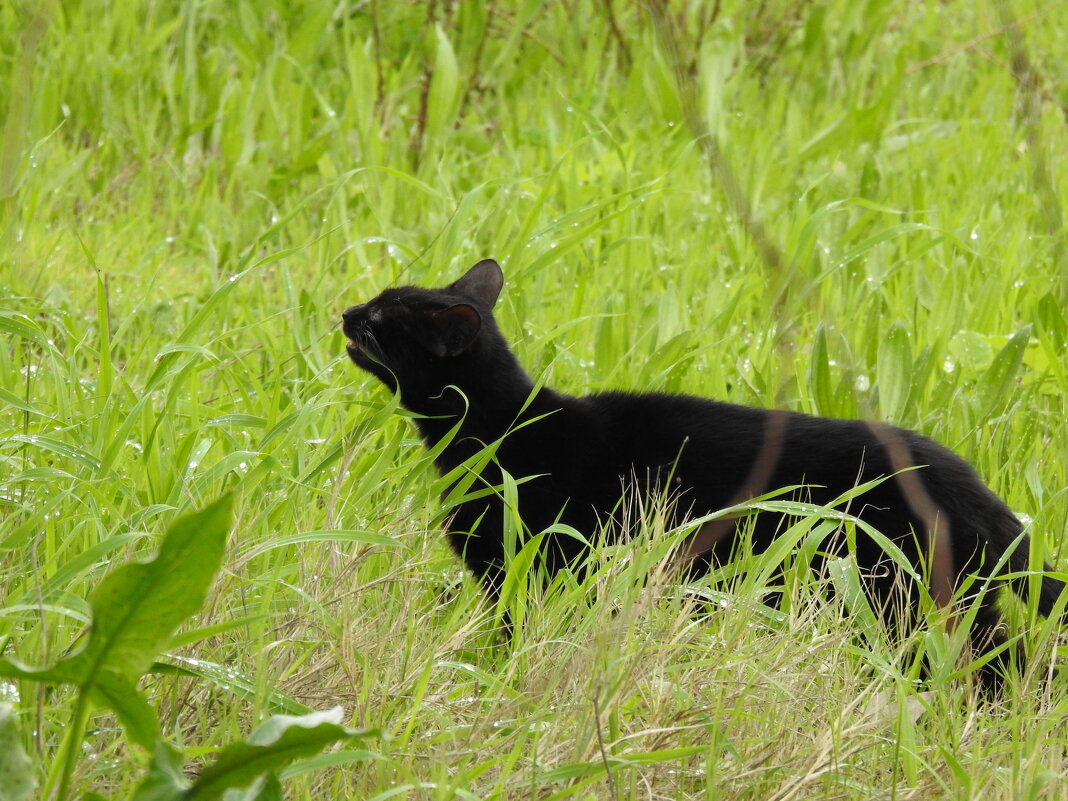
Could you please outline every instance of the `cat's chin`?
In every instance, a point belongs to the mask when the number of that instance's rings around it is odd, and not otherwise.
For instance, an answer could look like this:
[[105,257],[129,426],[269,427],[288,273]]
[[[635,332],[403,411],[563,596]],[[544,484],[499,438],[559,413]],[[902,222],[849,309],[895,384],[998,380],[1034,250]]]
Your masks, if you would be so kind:
[[397,392],[397,383],[392,371],[371,355],[357,344],[350,341],[345,347],[352,362],[358,367],[378,379],[392,392]]
[[361,348],[357,342],[350,340],[346,342],[346,350],[351,360],[357,365],[367,370],[371,361],[365,350]]

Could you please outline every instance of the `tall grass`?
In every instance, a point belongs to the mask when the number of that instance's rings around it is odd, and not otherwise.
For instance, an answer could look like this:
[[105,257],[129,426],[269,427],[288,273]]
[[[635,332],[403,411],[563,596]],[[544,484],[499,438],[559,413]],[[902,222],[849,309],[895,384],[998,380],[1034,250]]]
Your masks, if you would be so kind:
[[[829,415],[881,419],[918,429],[960,452],[1029,524],[1038,549],[1056,562],[1068,529],[1068,275],[1064,229],[1068,19],[1058,3],[669,3],[679,49],[666,50],[645,6],[604,1],[498,3],[84,2],[0,6],[0,111],[4,116],[0,185],[0,645],[27,664],[52,664],[85,636],[91,590],[112,567],[156,550],[160,535],[183,513],[233,491],[235,521],[223,567],[200,616],[173,639],[168,658],[197,676],[155,675],[142,683],[170,742],[201,762],[270,715],[343,705],[351,723],[386,735],[281,771],[291,798],[419,798],[1056,798],[1068,772],[1064,679],[1044,680],[1058,658],[1055,625],[1014,615],[1033,664],[998,703],[974,697],[937,626],[901,647],[858,635],[858,620],[797,569],[782,613],[763,607],[760,582],[706,586],[711,608],[695,616],[692,596],[640,578],[649,540],[604,555],[599,581],[562,583],[543,596],[516,582],[523,623],[508,646],[443,540],[437,476],[402,409],[345,361],[339,310],[397,282],[436,285],[487,255],[503,263],[507,281],[498,317],[525,365],[559,390],[664,389]],[[92,716],[72,788],[123,797],[141,778],[149,756],[103,713]],[[2,683],[40,778],[55,759],[77,697],[63,688]],[[774,271],[684,113],[688,96],[784,264]],[[922,694],[912,684],[917,645],[947,666]]]

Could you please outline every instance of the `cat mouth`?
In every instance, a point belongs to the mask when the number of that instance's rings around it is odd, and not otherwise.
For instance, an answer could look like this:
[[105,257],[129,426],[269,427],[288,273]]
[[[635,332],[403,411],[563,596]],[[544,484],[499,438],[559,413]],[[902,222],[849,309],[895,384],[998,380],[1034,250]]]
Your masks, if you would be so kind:
[[371,364],[376,364],[381,360],[376,355],[373,349],[368,345],[351,339],[346,342],[346,348],[349,358],[356,364],[361,367],[368,368]]
[[361,367],[367,368],[369,364],[382,362],[383,356],[382,350],[373,332],[365,321],[351,324],[347,320],[343,330],[346,341],[346,351],[351,360]]
[[370,356],[368,349],[357,341],[349,339],[346,343],[346,349],[348,354],[351,359],[359,364],[362,361],[367,360]]

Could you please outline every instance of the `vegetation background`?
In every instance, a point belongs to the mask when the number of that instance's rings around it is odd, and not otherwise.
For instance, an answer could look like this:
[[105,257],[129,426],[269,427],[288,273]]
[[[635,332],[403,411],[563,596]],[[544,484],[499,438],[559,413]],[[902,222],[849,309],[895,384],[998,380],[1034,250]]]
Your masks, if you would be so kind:
[[[640,547],[607,554],[594,593],[567,586],[536,600],[516,593],[522,625],[508,646],[443,541],[435,473],[411,426],[385,392],[346,362],[339,311],[394,283],[444,284],[481,257],[497,257],[508,276],[498,318],[526,366],[557,388],[576,393],[610,387],[688,392],[749,404],[890,421],[929,434],[961,453],[1031,526],[1037,549],[1055,563],[1068,531],[1068,251],[1064,217],[1068,147],[1068,4],[1026,0],[898,3],[884,0],[394,2],[198,0],[15,2],[0,5],[0,465],[0,654],[50,665],[85,637],[90,592],[113,567],[153,553],[177,516],[234,492],[233,525],[223,564],[199,615],[171,639],[162,660],[188,673],[153,673],[142,682],[168,742],[182,750],[192,772],[270,713],[343,706],[347,721],[382,733],[282,770],[289,799],[1063,798],[1068,781],[1068,701],[1064,679],[1046,680],[1057,658],[1057,629],[1019,608],[1015,622],[1033,662],[999,702],[975,697],[949,637],[921,631],[909,649],[857,638],[858,620],[795,571],[782,615],[760,606],[760,582],[742,582],[699,618],[683,596],[635,577]],[[0,684],[39,784],[54,796],[128,796],[150,759],[103,707],[92,714],[68,787],[57,789],[54,767],[79,694],[11,679]],[[916,647],[942,666],[925,688],[914,686]]]

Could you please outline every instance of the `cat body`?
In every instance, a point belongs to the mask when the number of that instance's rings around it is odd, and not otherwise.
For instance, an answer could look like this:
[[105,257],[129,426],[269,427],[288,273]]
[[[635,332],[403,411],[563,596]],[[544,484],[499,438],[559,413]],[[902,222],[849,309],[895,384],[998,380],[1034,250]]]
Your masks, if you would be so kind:
[[[930,575],[932,597],[947,604],[963,576],[978,575],[972,591],[978,591],[1008,551],[1004,573],[1028,569],[1028,543],[1018,520],[966,462],[941,445],[914,432],[885,425],[759,409],[683,395],[612,392],[575,397],[536,387],[512,353],[493,319],[492,310],[504,281],[498,264],[485,259],[448,287],[432,290],[409,287],[389,289],[370,302],[345,310],[343,324],[351,359],[399,394],[429,448],[439,444],[459,424],[459,429],[435,459],[443,476],[499,439],[495,457],[482,471],[481,481],[499,487],[502,468],[518,481],[518,508],[525,527],[534,534],[559,521],[590,537],[618,514],[627,488],[668,498],[676,525],[776,489],[803,485],[801,499],[828,505],[856,486],[875,479],[885,479],[849,503],[849,511],[893,541],[922,575]],[[499,591],[504,567],[503,502],[494,494],[460,503],[448,524],[449,542],[492,596]],[[916,592],[873,539],[857,531],[854,551],[872,598],[883,611],[896,608],[893,594],[903,589],[914,602]],[[719,520],[700,527],[682,553],[687,574],[697,574],[728,557],[738,535],[734,522]],[[979,601],[972,636],[981,651],[1003,642],[993,585]],[[584,546],[570,535],[553,533],[545,539],[541,555],[550,574],[579,560]],[[787,526],[780,515],[762,511],[755,520],[750,547],[762,552]],[[1044,576],[1038,606],[1048,615],[1064,585]],[[824,548],[844,555],[844,536]]]

